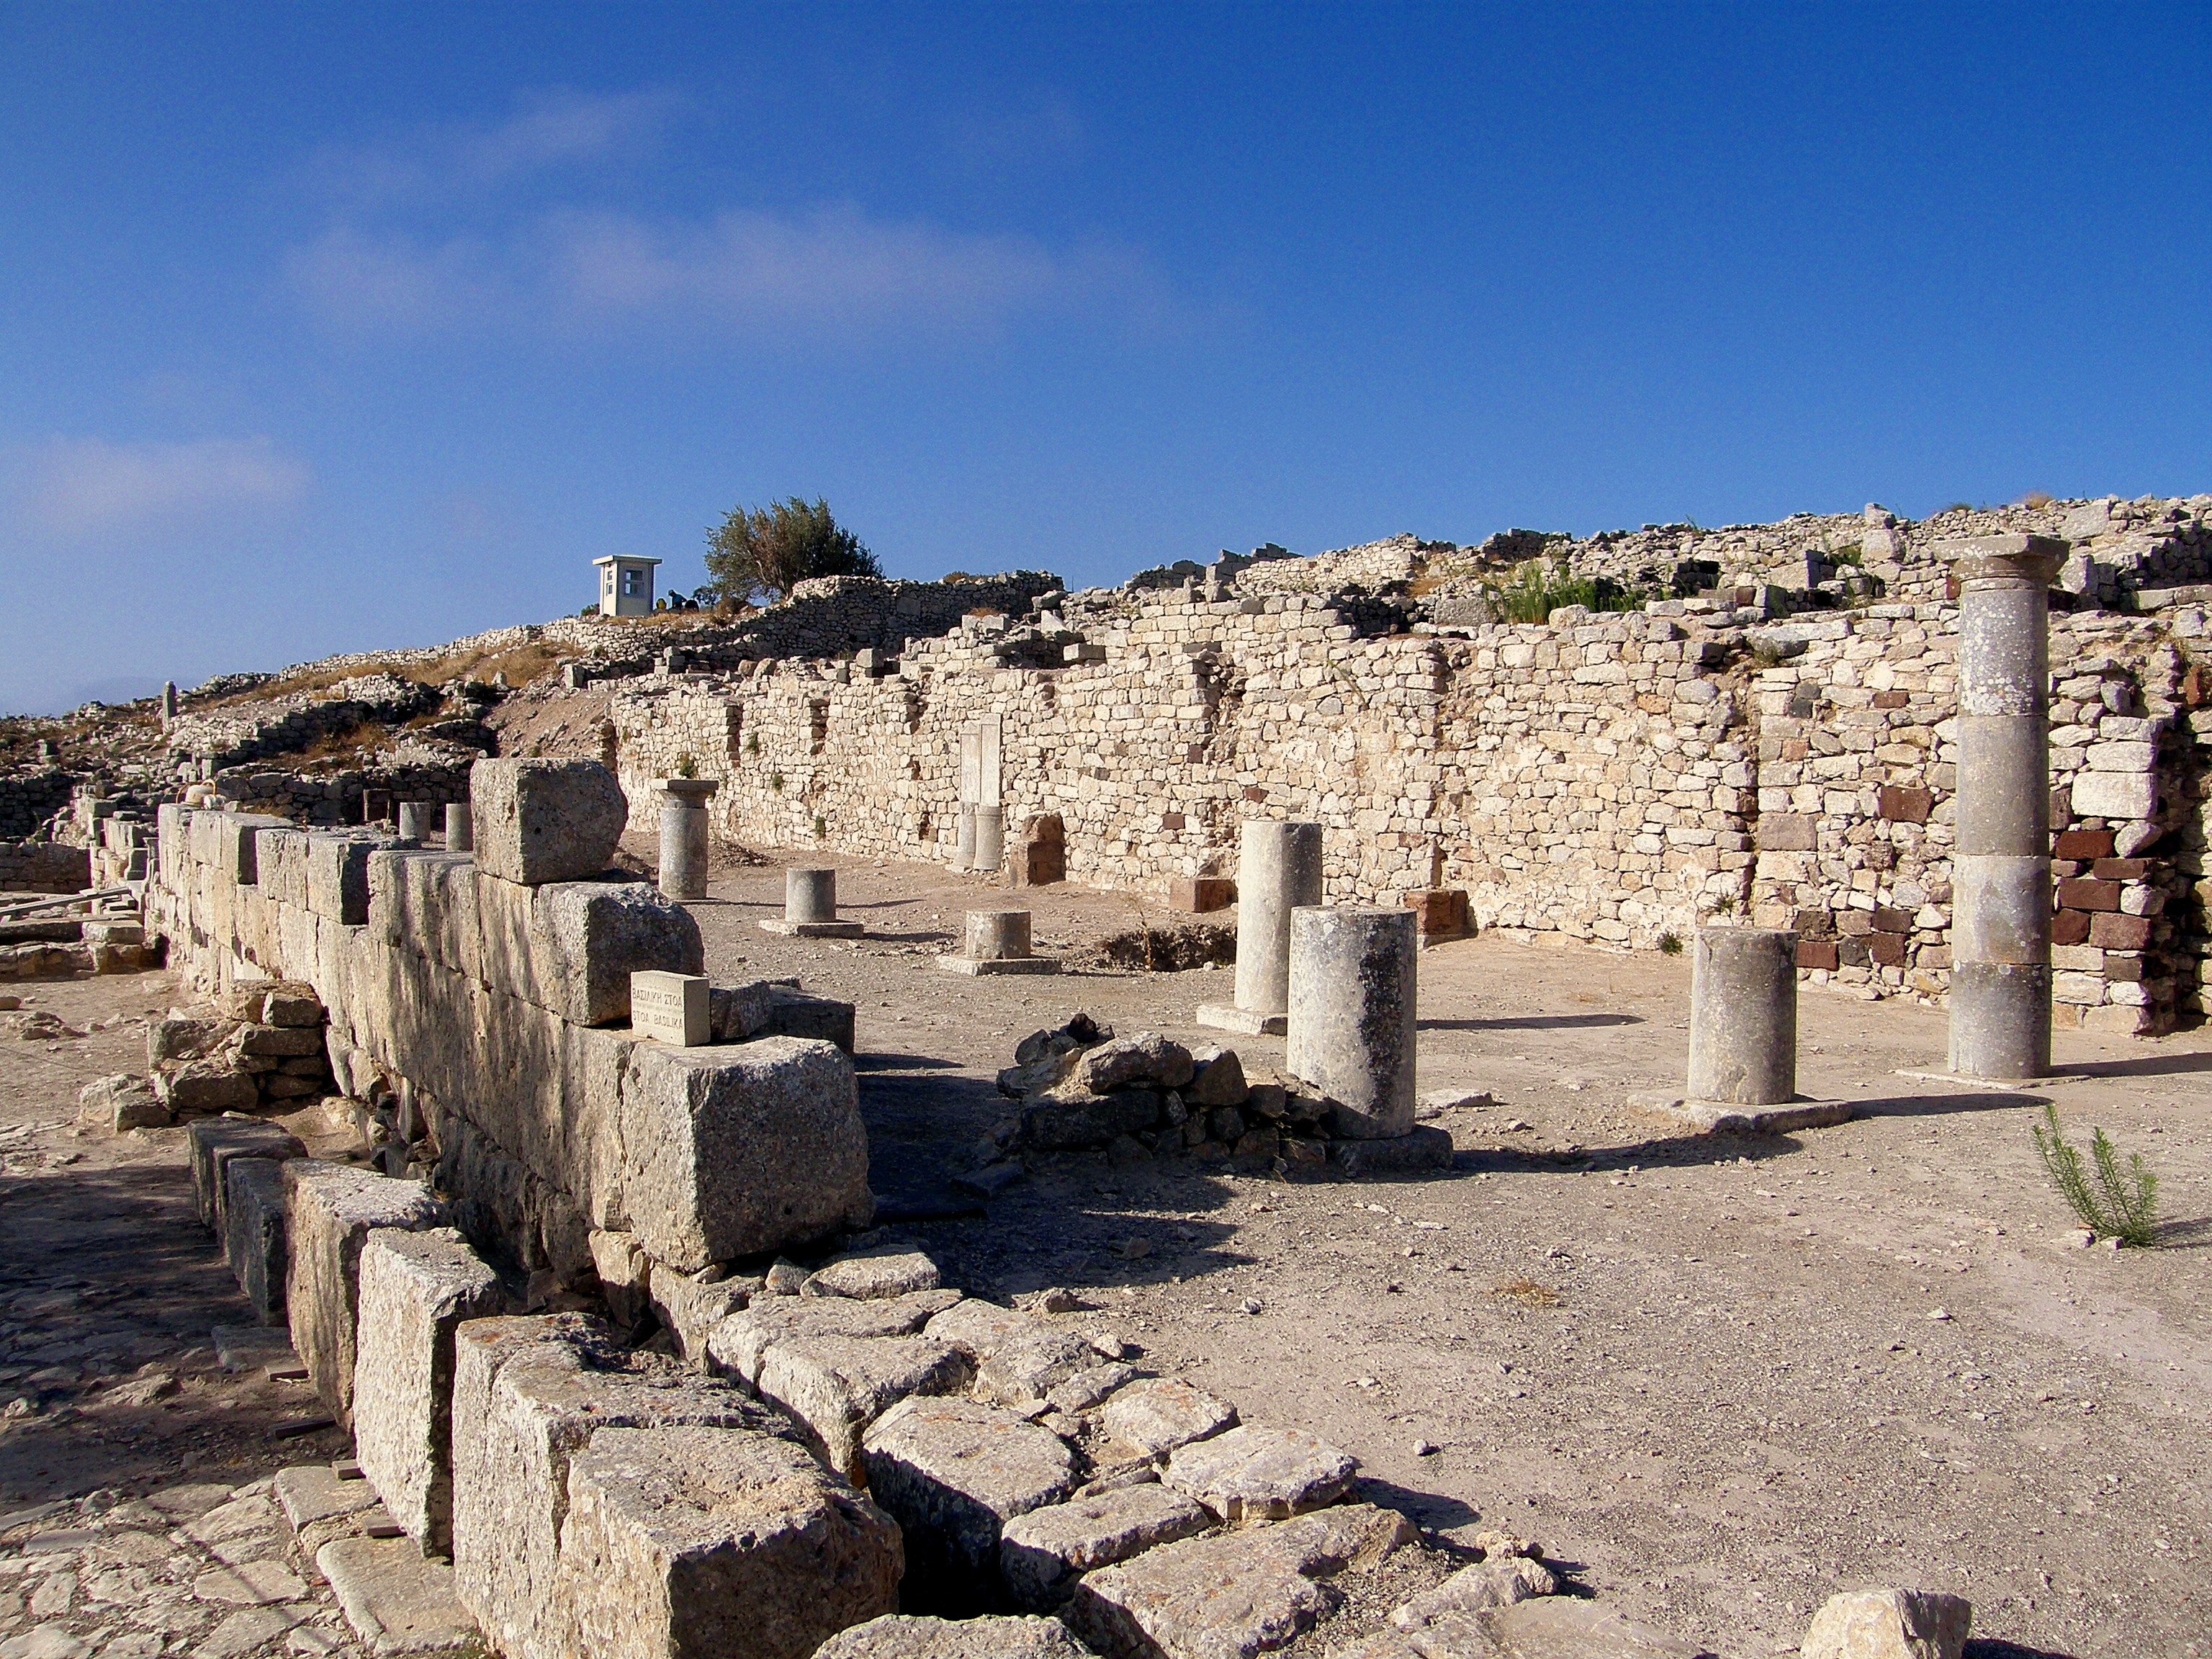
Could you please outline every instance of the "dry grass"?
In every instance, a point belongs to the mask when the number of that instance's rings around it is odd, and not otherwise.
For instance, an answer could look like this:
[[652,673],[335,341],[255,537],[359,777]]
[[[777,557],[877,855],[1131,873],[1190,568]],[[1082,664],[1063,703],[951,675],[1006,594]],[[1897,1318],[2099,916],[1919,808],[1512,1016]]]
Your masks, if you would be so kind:
[[381,751],[391,745],[386,732],[380,723],[362,722],[343,731],[323,733],[300,753],[302,763],[350,758]]
[[1544,1309],[1559,1306],[1563,1299],[1556,1291],[1539,1282],[1522,1276],[1504,1280],[1492,1286],[1490,1294],[1523,1307],[1534,1309]]

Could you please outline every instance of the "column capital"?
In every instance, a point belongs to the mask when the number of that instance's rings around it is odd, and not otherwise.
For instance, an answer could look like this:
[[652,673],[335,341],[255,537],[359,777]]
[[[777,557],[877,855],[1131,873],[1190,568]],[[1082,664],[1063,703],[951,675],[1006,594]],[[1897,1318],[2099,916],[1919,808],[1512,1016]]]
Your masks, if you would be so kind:
[[1933,556],[1948,564],[1953,575],[1960,585],[1989,581],[2029,582],[2047,587],[2070,551],[2069,544],[2062,538],[2022,534],[2008,534],[1963,538],[1935,544],[1930,550]]

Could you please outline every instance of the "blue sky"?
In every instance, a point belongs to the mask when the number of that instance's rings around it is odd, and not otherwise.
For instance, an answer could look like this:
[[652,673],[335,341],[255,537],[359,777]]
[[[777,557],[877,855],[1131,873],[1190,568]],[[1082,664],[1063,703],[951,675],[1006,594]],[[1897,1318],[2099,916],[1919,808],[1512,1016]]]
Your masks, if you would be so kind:
[[1678,6],[109,6],[0,3],[0,710],[49,710],[210,675],[570,613],[591,598],[592,556],[646,552],[690,587],[706,526],[737,502],[819,493],[898,575],[1043,565],[1078,585],[1268,539],[1310,552],[1403,531],[1469,541],[1510,525],[1589,531],[1685,517],[1711,525],[1882,502],[1917,515],[1958,499],[2212,489],[2212,115],[2197,85],[2212,56],[2212,13],[2200,7]]

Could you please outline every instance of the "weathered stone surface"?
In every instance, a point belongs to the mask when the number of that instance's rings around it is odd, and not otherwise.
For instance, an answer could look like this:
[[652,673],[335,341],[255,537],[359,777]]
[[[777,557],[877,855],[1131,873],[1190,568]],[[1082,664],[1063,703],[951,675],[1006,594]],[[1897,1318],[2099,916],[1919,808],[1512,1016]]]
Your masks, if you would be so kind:
[[937,1266],[924,1252],[894,1244],[836,1258],[811,1275],[802,1290],[802,1295],[844,1297],[857,1299],[879,1299],[938,1288],[940,1281]]
[[527,885],[579,880],[606,869],[627,819],[627,801],[613,774],[597,762],[582,760],[488,759],[476,762],[471,771],[471,801],[477,863],[493,875]]
[[904,1530],[910,1572],[943,1573],[957,1583],[991,1584],[996,1578],[1002,1528],[1006,1521],[1064,1498],[1073,1484],[1074,1456],[1059,1437],[1010,1411],[971,1401],[910,1398],[890,1408],[863,1437],[863,1455],[870,1493]]
[[266,1121],[241,1117],[225,1117],[197,1121],[186,1127],[186,1140],[198,1216],[204,1224],[218,1228],[225,1199],[223,1168],[233,1158],[246,1157],[281,1161],[306,1157],[305,1146],[288,1130]]
[[999,1404],[1019,1408],[1043,1400],[1054,1388],[1094,1366],[1102,1356],[1086,1342],[1072,1334],[1047,1325],[1001,1345],[977,1370],[975,1390],[980,1398]]
[[705,1364],[708,1336],[723,1320],[744,1310],[761,1281],[756,1279],[728,1277],[720,1267],[711,1267],[691,1275],[655,1263],[650,1269],[646,1291],[661,1324],[672,1335],[679,1358]]
[[270,1026],[301,1028],[318,1027],[323,1023],[325,1012],[322,1000],[311,985],[299,981],[281,981],[271,983],[264,993],[261,1020]]
[[1337,1140],[1330,1142],[1327,1159],[1345,1175],[1392,1174],[1449,1169],[1455,1152],[1450,1133],[1434,1125],[1416,1125],[1404,1134],[1389,1139]]
[[[961,1302],[958,1291],[941,1289],[870,1302],[836,1297],[763,1297],[714,1327],[704,1344],[709,1364],[751,1384],[757,1383],[767,1351],[779,1341],[831,1337],[859,1340],[914,1335]],[[933,1340],[960,1347],[951,1337],[933,1337]]]
[[153,1081],[158,1099],[171,1114],[179,1117],[202,1116],[249,1109],[258,1103],[258,1091],[252,1077],[212,1061],[195,1059],[173,1070],[157,1072]]
[[452,1476],[450,1425],[455,1332],[461,1321],[497,1314],[502,1300],[498,1278],[454,1231],[441,1228],[410,1233],[386,1228],[368,1236],[360,1258],[353,1418],[356,1459],[399,1526],[426,1552],[446,1554],[451,1548]]
[[1001,1529],[1000,1566],[1006,1585],[1018,1604],[1036,1610],[1048,1610],[1064,1599],[1076,1575],[1125,1559],[1145,1550],[1206,1531],[1213,1522],[1198,1504],[1155,1482],[1149,1482],[1031,1510],[1006,1522]]
[[850,1060],[827,1042],[764,1036],[735,1048],[674,1049],[654,1044],[627,1044],[620,1090],[619,1136],[627,1208],[640,1245],[659,1261],[685,1271],[868,1224],[874,1206],[867,1180],[867,1148]]
[[574,1651],[605,1659],[808,1659],[825,1636],[895,1610],[904,1558],[897,1528],[878,1509],[789,1441],[757,1432],[709,1428],[602,1429],[571,1462],[556,1584],[561,1625],[574,1634]]
[[713,1427],[793,1437],[780,1418],[720,1382],[687,1371],[675,1363],[627,1352],[598,1322],[569,1316],[468,1321],[457,1334],[453,1413],[453,1554],[458,1594],[494,1644],[512,1659],[563,1659],[576,1645],[556,1595],[560,1534],[568,1511],[569,1461],[599,1433],[611,1428]]
[[1192,1079],[1194,1066],[1188,1049],[1157,1032],[1142,1032],[1128,1037],[1116,1038],[1085,1051],[1075,1069],[1075,1076],[1091,1092],[1103,1094],[1117,1088],[1139,1085],[1179,1089]]
[[226,1261],[259,1323],[270,1326],[285,1322],[285,1284],[288,1258],[283,1164],[269,1158],[236,1157],[222,1164],[226,1195],[222,1230]]
[[284,1297],[294,1346],[319,1398],[343,1425],[351,1428],[360,1255],[371,1233],[383,1228],[416,1230],[436,1226],[442,1216],[425,1184],[374,1175],[351,1166],[296,1158],[283,1165],[289,1257]]
[[961,1392],[973,1376],[973,1363],[956,1347],[923,1337],[816,1337],[789,1338],[770,1344],[762,1358],[755,1384],[760,1396],[784,1407],[805,1427],[830,1466],[850,1480],[861,1479],[860,1437],[867,1426],[898,1401],[912,1395],[945,1395]]
[[627,1020],[630,1014],[630,974],[656,970],[695,976],[702,971],[703,951],[697,923],[683,907],[647,884],[564,883],[538,888],[532,910],[533,926],[550,944],[560,984],[559,1001],[546,1005],[575,1024],[592,1025]]
[[1118,1361],[1089,1366],[1054,1386],[1044,1398],[1056,1410],[1071,1414],[1096,1408],[1139,1376],[1133,1367]]
[[770,1035],[830,1042],[850,1057],[854,1052],[855,1006],[850,1002],[813,995],[787,987],[770,985],[767,1018],[762,1029]]
[[1392,1623],[1403,1631],[1417,1631],[1448,1614],[1475,1613],[1556,1593],[1558,1578],[1540,1562],[1525,1557],[1506,1557],[1468,1565],[1437,1585],[1401,1605],[1391,1615]]
[[239,1035],[239,1053],[248,1056],[282,1058],[301,1057],[320,1054],[325,1043],[319,1030],[297,1026],[248,1025]]
[[1112,1438],[1141,1455],[1158,1457],[1236,1426],[1239,1417],[1234,1406],[1178,1379],[1154,1378],[1136,1382],[1120,1390],[1108,1403],[1102,1415],[1103,1426]]
[[172,1014],[150,1024],[148,1032],[148,1063],[150,1067],[165,1060],[198,1058],[208,1054],[221,1045],[234,1027],[234,1023],[211,1011],[203,1014]]
[[1359,1467],[1358,1460],[1330,1446],[1306,1431],[1247,1425],[1178,1449],[1170,1455],[1164,1478],[1170,1486],[1193,1498],[1226,1522],[1289,1517],[1334,1503],[1348,1491]]
[[1152,1127],[1159,1119],[1162,1097],[1153,1091],[1132,1089],[1109,1095],[1078,1095],[1064,1097],[1056,1090],[1025,1107],[1021,1115],[1022,1136],[1026,1144],[1041,1150],[1058,1150],[1104,1144],[1118,1136]]
[[1236,1107],[1243,1104],[1250,1091],[1240,1058],[1233,1050],[1224,1050],[1196,1071],[1189,1085],[1181,1091],[1186,1105],[1194,1108]]
[[[1406,1638],[1422,1659],[1716,1659],[1711,1650],[1631,1620],[1598,1603],[1556,1596],[1529,1600],[1510,1607],[1475,1614],[1449,1614]],[[1488,1649],[1473,1645],[1478,1639],[1490,1642]]]
[[1364,1570],[1419,1535],[1410,1523],[1393,1511],[1355,1504],[1320,1515],[1171,1543],[1087,1575],[1077,1585],[1060,1617],[1100,1653],[1113,1656],[1164,1655],[1169,1659],[1245,1659],[1285,1645],[1341,1603],[1342,1594],[1324,1580],[1346,1569]]
[[925,1330],[931,1338],[952,1343],[981,1364],[1016,1340],[1058,1328],[1027,1313],[976,1298],[968,1298],[933,1316]]
[[1802,1659],[1961,1659],[1972,1622],[1972,1606],[1965,1598],[1943,1593],[1893,1589],[1870,1589],[1833,1595],[1817,1612],[1799,1650]]
[[100,1134],[120,1134],[135,1128],[167,1127],[172,1116],[149,1079],[129,1073],[118,1073],[96,1079],[79,1091],[77,1123],[81,1129]]
[[841,1632],[816,1650],[815,1659],[1091,1659],[1091,1652],[1057,1620],[1041,1617],[988,1616],[957,1621],[914,1615],[888,1615]]
[[329,1582],[352,1631],[364,1650],[376,1659],[474,1659],[482,1653],[482,1638],[454,1594],[453,1569],[444,1562],[426,1559],[410,1540],[344,1537],[323,1545],[314,1556],[317,1568]]

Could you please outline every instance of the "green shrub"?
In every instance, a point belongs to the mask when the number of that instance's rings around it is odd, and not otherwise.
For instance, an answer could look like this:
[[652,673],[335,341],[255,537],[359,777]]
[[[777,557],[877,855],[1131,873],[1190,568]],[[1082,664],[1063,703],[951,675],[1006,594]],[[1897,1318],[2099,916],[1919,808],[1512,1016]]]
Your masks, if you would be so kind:
[[784,775],[779,771],[770,773],[769,782],[772,792],[781,793],[784,786]]
[[726,600],[750,601],[761,594],[784,596],[798,580],[832,575],[881,576],[877,559],[854,534],[836,524],[823,498],[810,503],[796,496],[760,508],[733,507],[720,526],[708,531],[706,559],[713,590]]
[[1671,930],[1661,933],[1656,939],[1656,947],[1662,955],[1679,956],[1684,949],[1684,943],[1680,935]]
[[2116,1150],[2100,1127],[2094,1129],[2091,1152],[2094,1186],[2078,1152],[2064,1139],[2054,1103],[2045,1103],[2045,1122],[2030,1126],[2039,1158],[2048,1177],[2086,1228],[2097,1237],[2116,1238],[2124,1247],[2154,1247],[2157,1181],[2139,1154],[2130,1154],[2125,1171],[2122,1170]]
[[826,819],[823,815],[817,814],[812,819],[813,833],[816,838],[820,839],[826,837]]
[[698,776],[697,763],[695,756],[688,750],[679,754],[674,763],[672,776],[687,780],[695,779]]
[[1544,623],[1553,610],[1579,605],[1596,612],[1626,612],[1641,608],[1642,598],[1607,577],[1592,578],[1549,574],[1541,560],[1532,560],[1521,565],[1504,585],[1490,584],[1487,590],[1494,608],[1504,619],[1516,623]]

